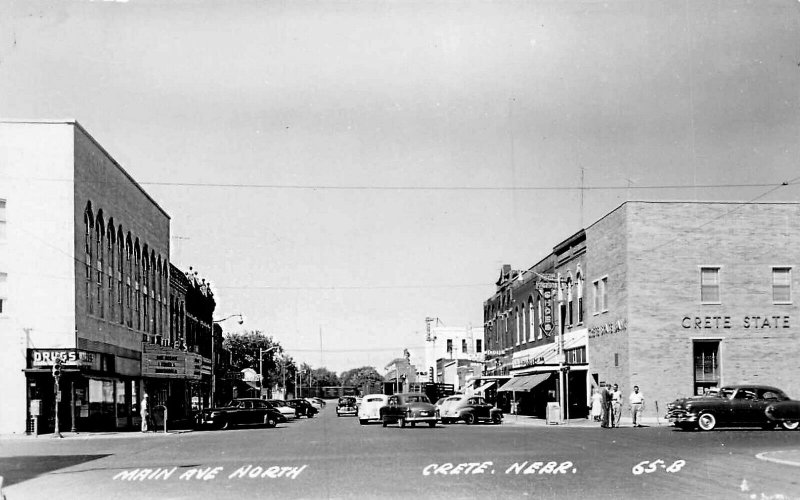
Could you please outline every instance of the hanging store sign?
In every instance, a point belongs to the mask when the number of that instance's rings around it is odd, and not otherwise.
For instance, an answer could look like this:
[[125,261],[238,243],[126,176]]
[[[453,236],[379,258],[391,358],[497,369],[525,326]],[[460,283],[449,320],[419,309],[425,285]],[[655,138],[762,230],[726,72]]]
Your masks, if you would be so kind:
[[540,327],[544,334],[548,337],[550,336],[553,329],[553,310],[552,304],[553,292],[549,289],[539,290],[543,298],[543,303],[542,316],[540,319]]

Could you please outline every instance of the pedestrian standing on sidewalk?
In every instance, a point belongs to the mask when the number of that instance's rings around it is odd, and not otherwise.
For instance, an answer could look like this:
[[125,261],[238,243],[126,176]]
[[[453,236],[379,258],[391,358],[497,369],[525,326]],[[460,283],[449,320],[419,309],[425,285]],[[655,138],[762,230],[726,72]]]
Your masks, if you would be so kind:
[[610,383],[603,382],[599,385],[601,385],[600,393],[602,404],[601,411],[602,409],[602,414],[601,427],[605,428],[609,428],[609,421],[611,417],[611,401]]
[[642,414],[644,410],[644,399],[643,395],[639,391],[639,387],[634,385],[633,391],[629,398],[633,422],[633,427],[642,427],[641,422],[642,418]]
[[621,410],[623,398],[622,392],[619,389],[618,385],[614,383],[613,388],[611,393],[612,401],[612,412],[611,427],[619,427],[621,416]]
[[150,415],[149,398],[147,393],[144,393],[141,403],[141,432],[148,432],[150,425]]
[[601,396],[598,388],[592,388],[591,403],[591,413],[592,417],[595,422],[599,422],[601,420],[602,410],[602,405]]

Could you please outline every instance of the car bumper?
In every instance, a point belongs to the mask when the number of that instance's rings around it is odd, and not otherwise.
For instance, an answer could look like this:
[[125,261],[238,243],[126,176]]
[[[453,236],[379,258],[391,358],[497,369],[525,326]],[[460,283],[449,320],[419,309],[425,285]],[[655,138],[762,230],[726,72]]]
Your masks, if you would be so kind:
[[688,412],[684,410],[672,410],[665,415],[665,417],[669,422],[674,423],[697,423],[698,415],[694,413]]
[[339,408],[337,408],[337,414],[340,415],[357,415],[357,409]]

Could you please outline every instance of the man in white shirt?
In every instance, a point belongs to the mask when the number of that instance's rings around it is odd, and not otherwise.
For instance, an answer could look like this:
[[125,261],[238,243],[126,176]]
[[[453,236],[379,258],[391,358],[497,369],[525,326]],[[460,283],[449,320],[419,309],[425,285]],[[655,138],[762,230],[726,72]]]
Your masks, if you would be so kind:
[[629,399],[630,403],[633,422],[633,427],[642,427],[641,422],[642,415],[644,408],[644,399],[643,395],[639,391],[639,387],[635,385],[633,391],[631,394]]
[[611,393],[612,401],[612,412],[611,427],[619,427],[621,416],[621,408],[623,397],[621,392],[617,384],[614,384],[613,389]]

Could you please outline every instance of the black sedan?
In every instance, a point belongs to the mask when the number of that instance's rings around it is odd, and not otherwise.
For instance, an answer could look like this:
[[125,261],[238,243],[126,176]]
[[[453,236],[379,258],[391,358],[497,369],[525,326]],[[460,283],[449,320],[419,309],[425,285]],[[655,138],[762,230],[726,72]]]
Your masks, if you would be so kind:
[[242,398],[233,400],[221,407],[211,408],[199,411],[195,416],[195,427],[200,428],[208,427],[212,428],[225,429],[241,425],[264,425],[268,427],[274,427],[278,424],[288,420],[267,402],[257,398]]
[[380,408],[380,416],[383,427],[390,423],[396,422],[401,427],[405,427],[407,422],[413,427],[418,423],[426,423],[431,427],[435,427],[439,418],[438,412],[433,404],[431,404],[427,396],[421,393],[409,393],[405,394],[396,394],[389,397],[387,401],[387,405]]
[[800,401],[796,400],[785,400],[772,403],[768,405],[765,411],[767,417],[773,421],[778,423],[784,428],[788,430],[796,430],[800,425]]
[[296,414],[297,417],[306,416],[307,418],[311,418],[319,412],[311,403],[304,399],[291,399],[286,401],[287,404],[295,408]]
[[767,429],[775,428],[780,420],[768,417],[767,408],[790,400],[783,391],[774,387],[758,385],[734,385],[721,387],[716,395],[684,398],[669,404],[666,418],[680,428],[687,430],[698,428],[704,431],[709,431],[721,426],[734,427],[757,426]]

